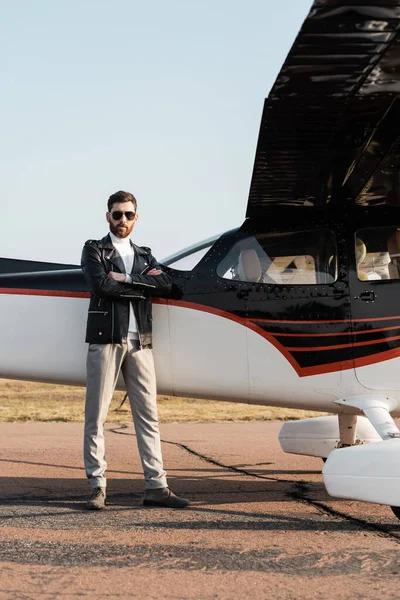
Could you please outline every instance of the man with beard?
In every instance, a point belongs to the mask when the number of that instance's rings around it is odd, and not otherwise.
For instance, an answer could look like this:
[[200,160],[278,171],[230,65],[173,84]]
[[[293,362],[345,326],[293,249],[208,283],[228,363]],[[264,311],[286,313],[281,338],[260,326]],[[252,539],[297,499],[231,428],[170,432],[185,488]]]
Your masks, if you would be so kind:
[[106,499],[106,468],[104,436],[104,425],[120,371],[123,375],[132,411],[140,456],[144,473],[146,488],[143,505],[183,509],[190,501],[175,495],[168,487],[162,458],[156,399],[156,384],[152,352],[151,295],[169,293],[171,286],[170,278],[163,272],[148,247],[140,247],[132,243],[129,237],[138,219],[136,199],[131,193],[120,191],[110,196],[106,216],[110,231],[103,239],[86,241],[82,255],[82,269],[91,291],[86,337],[89,344],[87,359],[87,387],[85,411],[84,458],[86,473],[92,492],[86,504],[86,509],[97,510],[104,508]]

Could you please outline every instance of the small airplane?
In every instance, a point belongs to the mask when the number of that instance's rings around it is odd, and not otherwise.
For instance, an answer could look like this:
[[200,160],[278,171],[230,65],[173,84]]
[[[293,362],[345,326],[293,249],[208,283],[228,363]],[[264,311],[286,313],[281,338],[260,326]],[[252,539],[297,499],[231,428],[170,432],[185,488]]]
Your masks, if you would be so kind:
[[[171,395],[216,399],[325,412],[330,415],[284,424],[279,437],[283,451],[326,458],[323,474],[327,489],[331,496],[387,504],[400,519],[400,432],[392,417],[400,416],[400,2],[379,0],[316,0],[292,47],[264,106],[246,215],[243,225],[170,256],[161,263],[174,281],[171,297],[154,299],[154,349],[159,393]],[[89,293],[79,266],[2,258],[0,262],[0,377],[85,385],[85,350],[84,337]]]

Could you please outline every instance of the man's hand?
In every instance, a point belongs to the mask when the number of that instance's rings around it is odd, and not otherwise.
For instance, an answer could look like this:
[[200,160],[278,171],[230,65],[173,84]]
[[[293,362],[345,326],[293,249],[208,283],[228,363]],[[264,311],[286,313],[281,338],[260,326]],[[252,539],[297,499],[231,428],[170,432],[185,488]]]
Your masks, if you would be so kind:
[[109,278],[118,282],[123,283],[126,281],[126,275],[122,273],[113,272],[109,272],[107,276]]
[[[116,281],[120,283],[125,283],[127,279],[126,274],[114,272],[109,272],[107,276],[111,279]],[[161,270],[157,268],[153,268],[147,273],[145,274],[149,275],[156,276],[163,274]]]
[[147,273],[145,274],[150,275],[155,275],[153,276],[161,275],[162,273],[162,271],[160,269],[154,268]]

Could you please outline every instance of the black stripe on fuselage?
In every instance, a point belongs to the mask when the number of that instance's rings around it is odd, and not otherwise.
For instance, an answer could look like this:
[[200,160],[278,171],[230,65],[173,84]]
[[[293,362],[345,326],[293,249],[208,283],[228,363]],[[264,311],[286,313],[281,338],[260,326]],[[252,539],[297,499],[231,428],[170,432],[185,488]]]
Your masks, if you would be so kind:
[[388,338],[396,336],[400,336],[400,324],[397,328],[393,328],[389,330],[375,332],[373,331],[366,333],[358,334],[349,332],[349,333],[343,336],[335,335],[315,335],[303,336],[299,335],[293,336],[286,336],[274,335],[275,339],[285,347],[311,348],[325,346],[336,346],[348,343],[354,344],[363,343],[381,340],[383,342]]

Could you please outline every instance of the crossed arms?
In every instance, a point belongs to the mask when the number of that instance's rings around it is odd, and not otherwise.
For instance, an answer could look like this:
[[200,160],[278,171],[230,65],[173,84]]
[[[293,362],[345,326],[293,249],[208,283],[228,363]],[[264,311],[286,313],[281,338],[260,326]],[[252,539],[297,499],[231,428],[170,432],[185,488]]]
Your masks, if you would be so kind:
[[161,270],[155,258],[150,253],[149,258],[148,274],[129,275],[129,284],[124,273],[107,273],[105,266],[102,260],[100,249],[92,244],[86,243],[83,249],[81,261],[82,271],[91,291],[97,296],[103,298],[128,299],[136,297],[145,291],[150,292],[151,295],[164,295],[170,292],[172,284],[170,277]]

